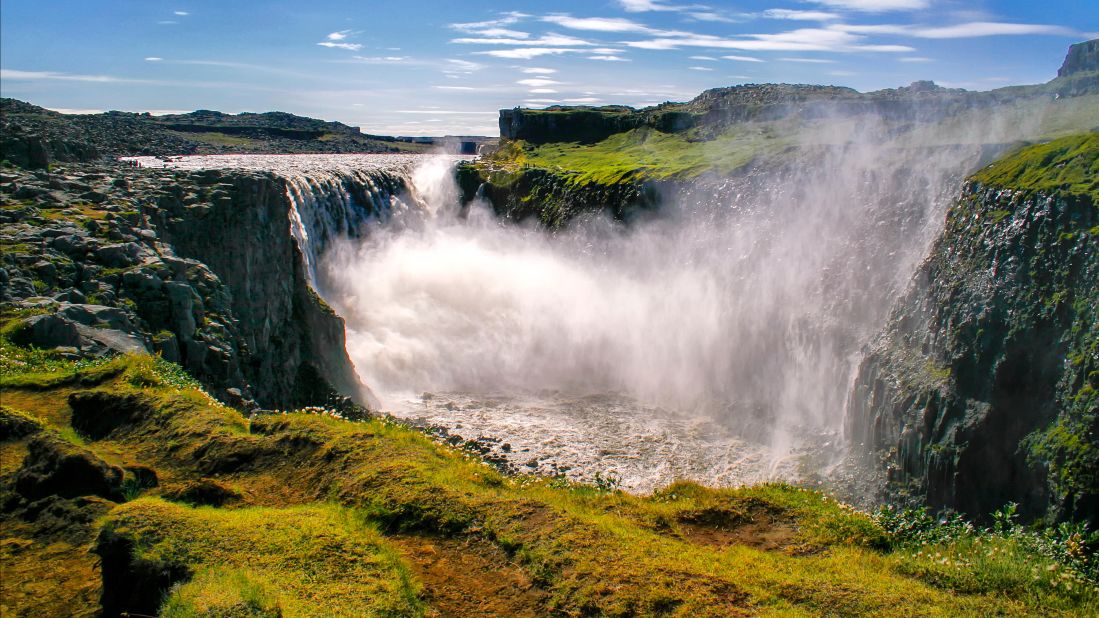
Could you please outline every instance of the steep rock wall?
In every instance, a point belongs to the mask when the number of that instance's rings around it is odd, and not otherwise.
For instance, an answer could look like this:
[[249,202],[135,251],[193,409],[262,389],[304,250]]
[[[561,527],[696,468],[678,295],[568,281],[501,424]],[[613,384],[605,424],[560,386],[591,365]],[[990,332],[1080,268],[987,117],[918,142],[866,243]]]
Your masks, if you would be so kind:
[[[322,402],[327,394],[327,382],[334,390],[368,404],[372,397],[358,379],[345,350],[343,322],[312,289],[306,259],[291,231],[292,205],[287,193],[287,180],[269,173],[209,170],[190,174],[184,184],[166,185],[148,214],[178,255],[204,262],[232,292],[232,308],[242,343],[242,371],[262,404],[286,407]],[[197,193],[183,189],[188,185],[199,188]]]
[[873,460],[886,464],[892,491],[906,493],[937,508],[952,508],[979,518],[1013,500],[1025,515],[1095,519],[1099,509],[1095,467],[1099,460],[1096,388],[1099,384],[1099,242],[1099,213],[1090,196],[1052,190],[1036,192],[972,183],[949,213],[944,231],[893,313],[890,322],[861,364],[848,407],[847,430],[853,444]]

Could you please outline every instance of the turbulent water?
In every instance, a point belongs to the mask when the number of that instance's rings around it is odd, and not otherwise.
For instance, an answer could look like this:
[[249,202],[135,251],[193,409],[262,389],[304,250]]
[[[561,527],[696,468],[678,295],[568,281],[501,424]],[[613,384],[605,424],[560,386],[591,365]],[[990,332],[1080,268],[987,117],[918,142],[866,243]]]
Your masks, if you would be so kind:
[[298,238],[320,292],[347,321],[348,351],[359,372],[392,413],[481,443],[516,468],[591,480],[596,473],[618,479],[624,488],[644,492],[682,477],[726,486],[801,475],[800,454],[840,453],[843,406],[862,346],[882,324],[889,306],[924,254],[964,170],[975,162],[979,149],[968,147],[926,149],[909,145],[816,141],[775,169],[668,190],[662,209],[627,226],[596,215],[557,232],[499,221],[485,203],[459,207],[452,157],[370,156],[189,157],[165,163],[179,168],[232,167],[271,170],[286,177]]

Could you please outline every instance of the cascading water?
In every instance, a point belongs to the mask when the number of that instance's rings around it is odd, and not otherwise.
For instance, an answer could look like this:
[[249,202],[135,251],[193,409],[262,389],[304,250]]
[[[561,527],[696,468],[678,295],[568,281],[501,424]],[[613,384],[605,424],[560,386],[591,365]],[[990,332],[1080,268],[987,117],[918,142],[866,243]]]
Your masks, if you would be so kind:
[[814,452],[839,445],[844,403],[862,345],[880,328],[889,306],[924,253],[965,170],[977,160],[978,147],[925,148],[870,142],[815,143],[782,167],[732,180],[697,183],[666,197],[660,213],[626,226],[596,215],[555,233],[499,221],[484,204],[459,209],[450,166],[436,161],[422,166],[408,179],[421,207],[406,209],[364,239],[338,242],[329,247],[320,276],[330,301],[347,321],[349,352],[361,374],[394,413],[444,427],[466,439],[491,436],[486,445],[520,468],[590,479],[595,473],[619,478],[625,488],[644,491],[682,477],[719,485],[798,475],[793,455],[811,445]]
[[[595,214],[557,232],[498,220],[484,203],[460,207],[451,157],[253,157],[223,165],[273,171],[285,177],[295,234],[315,287],[346,321],[348,351],[362,379],[378,393],[386,410],[482,443],[516,468],[591,480],[597,474],[618,478],[624,488],[643,492],[683,477],[722,486],[799,476],[798,455],[813,453],[817,464],[839,461],[844,402],[863,346],[877,330],[939,228],[943,214],[992,131],[986,126],[973,136],[905,133],[902,141],[865,117],[861,126],[823,122],[777,165],[728,179],[702,180],[667,191],[660,209],[626,225]],[[210,160],[174,164],[210,167]]]

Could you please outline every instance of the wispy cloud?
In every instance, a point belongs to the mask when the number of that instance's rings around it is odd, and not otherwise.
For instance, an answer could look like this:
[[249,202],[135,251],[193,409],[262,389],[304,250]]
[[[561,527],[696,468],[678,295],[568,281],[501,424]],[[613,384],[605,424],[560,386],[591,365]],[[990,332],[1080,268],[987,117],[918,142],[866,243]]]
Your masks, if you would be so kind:
[[736,55],[727,55],[720,57],[723,59],[742,62],[765,62],[758,58],[746,56]]
[[630,62],[630,60],[617,55],[611,54],[603,54],[599,55],[586,56],[586,58],[590,60],[613,62]]
[[908,63],[923,63],[934,62],[933,58],[923,57],[902,57],[897,59],[898,61]]
[[542,56],[549,55],[557,55],[587,51],[591,51],[578,48],[544,47],[531,47],[529,48],[521,48],[473,52],[476,55],[485,55],[499,58],[516,59],[531,59]]
[[840,9],[873,13],[896,11],[912,11],[927,8],[930,4],[930,0],[808,0],[816,3]]
[[527,14],[515,11],[503,13],[501,17],[497,19],[477,22],[455,23],[449,24],[450,28],[464,32],[479,33],[487,29],[494,29],[499,28],[517,23],[532,16]]
[[323,47],[343,49],[351,51],[360,51],[364,45],[356,43],[348,43],[328,41],[323,41],[316,44]]
[[328,34],[326,38],[331,41],[340,41],[345,39],[351,34],[351,30],[344,30],[333,32]]
[[180,11],[176,10],[178,11],[174,11],[174,15],[181,16],[188,16],[190,12],[184,11]]
[[560,84],[558,81],[545,78],[529,78],[527,79],[523,79],[516,82],[521,85],[531,87],[537,87]]
[[144,60],[151,62],[158,62],[163,60],[163,58],[159,57],[152,56],[148,57],[145,57]]
[[93,75],[75,74],[47,71],[27,71],[11,69],[0,69],[0,79],[33,81],[42,80],[105,83],[135,83],[154,84],[163,82],[151,80],[127,78],[107,75]]
[[815,21],[826,21],[835,20],[841,18],[838,14],[830,12],[781,9],[770,9],[762,12],[761,16],[771,19],[784,20]]
[[485,65],[475,62],[459,59],[446,59],[446,65],[442,68],[443,73],[450,75],[470,75],[483,69]]
[[752,51],[821,51],[844,52],[867,51],[895,53],[915,51],[911,47],[899,45],[881,45],[864,43],[865,36],[843,29],[833,28],[803,28],[786,32],[744,35],[744,38],[726,38],[703,34],[684,34],[672,37],[660,37],[652,39],[624,42],[628,46],[641,49],[660,50],[676,49],[682,47],[703,47]]
[[932,27],[894,24],[870,24],[864,25],[836,24],[828,27],[831,29],[848,33],[861,34],[896,35],[930,39],[974,38],[979,37],[1009,35],[1046,35],[1079,36],[1078,31],[1058,25],[993,22],[968,22],[953,25]]
[[492,45],[519,45],[542,46],[591,46],[596,44],[585,40],[567,35],[548,33],[536,39],[492,37],[479,37],[473,38],[469,37],[452,39],[450,43],[463,44]]
[[636,21],[623,18],[603,18],[599,17],[585,18],[574,17],[567,14],[557,14],[541,17],[543,21],[556,24],[569,29],[613,33],[625,33],[629,32],[646,33],[653,33],[660,32]]
[[679,5],[669,4],[656,0],[618,0],[618,4],[627,12],[677,11],[681,11],[693,9],[703,9],[708,8],[697,5]]
[[557,73],[558,71],[557,69],[542,67],[528,67],[520,69],[522,73],[531,74],[536,74],[547,75]]
[[696,66],[687,67],[691,70],[708,72],[713,71],[714,71],[714,69],[710,67]]
[[780,61],[801,63],[820,64],[832,64],[837,61],[829,59],[813,58],[789,57],[783,57],[777,59]]
[[699,60],[704,61],[716,61],[719,59],[714,57],[701,55],[696,55],[694,56],[690,56],[689,59]]

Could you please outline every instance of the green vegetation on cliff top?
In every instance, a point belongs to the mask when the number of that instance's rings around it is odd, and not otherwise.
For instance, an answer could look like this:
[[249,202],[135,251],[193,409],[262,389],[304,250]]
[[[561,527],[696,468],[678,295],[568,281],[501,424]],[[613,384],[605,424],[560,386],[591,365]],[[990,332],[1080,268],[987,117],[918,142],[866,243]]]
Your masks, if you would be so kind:
[[1027,146],[991,164],[973,175],[972,179],[983,184],[1033,192],[1049,193],[1056,192],[1090,196],[1094,204],[1099,205],[1099,131],[1057,139],[1043,144]]
[[[684,131],[666,132],[648,125],[622,131],[594,143],[552,141],[536,144],[521,140],[504,140],[498,150],[479,163],[489,179],[496,184],[506,185],[525,169],[544,169],[559,175],[574,185],[600,184],[604,185],[649,180],[688,180],[705,174],[730,175],[755,161],[786,162],[800,148],[841,145],[846,141],[879,140],[883,147],[899,148],[943,146],[957,144],[979,144],[989,139],[999,142],[1046,140],[1076,134],[1099,126],[1099,93],[1058,99],[1023,99],[991,108],[966,108],[931,123],[892,123],[877,117],[791,118],[719,124],[700,124]],[[561,115],[567,112],[555,109],[541,115]],[[612,119],[623,114],[613,110],[604,113]],[[537,117],[539,110],[524,110],[525,114]]]
[[[92,614],[98,594],[87,586],[102,553],[105,598],[124,599],[147,593],[155,576],[164,590],[151,607],[129,606],[130,611],[174,615],[523,615],[608,616],[869,615],[1093,615],[1099,606],[1096,584],[1014,536],[961,531],[954,535],[901,534],[908,520],[889,518],[888,526],[816,492],[780,484],[717,490],[682,481],[646,497],[532,476],[505,476],[474,457],[383,418],[354,423],[314,412],[244,416],[211,400],[169,364],[146,356],[124,357],[88,368],[5,343],[3,426],[24,428],[5,433],[0,488],[16,511],[2,514],[5,539],[0,545],[4,615]],[[48,468],[39,443],[55,443],[63,433],[72,436],[63,450],[72,457],[132,471],[154,469],[158,484],[124,482],[127,502],[117,504],[94,496],[55,500],[46,519],[18,497],[19,479]],[[79,518],[88,508],[103,517]],[[71,517],[67,530],[56,522]]]

